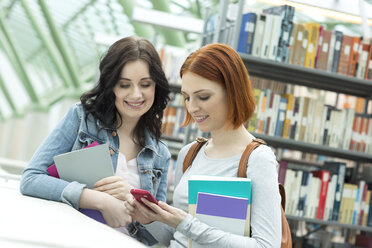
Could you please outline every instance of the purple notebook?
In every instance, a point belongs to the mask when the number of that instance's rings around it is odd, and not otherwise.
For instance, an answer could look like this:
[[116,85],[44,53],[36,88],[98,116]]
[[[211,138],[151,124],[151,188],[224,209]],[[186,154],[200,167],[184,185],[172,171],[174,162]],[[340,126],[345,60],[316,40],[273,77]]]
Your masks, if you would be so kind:
[[[196,211],[195,217],[200,221],[221,230],[235,234],[245,236],[249,236],[250,212],[250,206],[248,198],[244,198],[221,195],[198,192]],[[194,247],[194,242],[192,246]]]
[[[100,211],[92,209],[88,209],[81,208],[79,211],[89,217],[90,217],[95,220],[104,224],[106,224],[106,223]],[[54,164],[47,168],[49,175],[54,177],[59,178],[59,175],[55,164]],[[96,146],[99,144],[97,142],[93,142],[92,144],[85,147],[82,149]]]

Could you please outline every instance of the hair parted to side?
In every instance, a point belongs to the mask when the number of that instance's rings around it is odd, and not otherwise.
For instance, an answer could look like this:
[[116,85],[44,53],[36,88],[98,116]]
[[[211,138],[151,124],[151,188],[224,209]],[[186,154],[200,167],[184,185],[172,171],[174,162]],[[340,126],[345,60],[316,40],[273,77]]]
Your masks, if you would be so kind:
[[[181,67],[180,74],[181,79],[185,73],[190,72],[194,73],[206,79],[220,83],[225,87],[227,93],[228,103],[228,115],[226,121],[232,125],[234,129],[238,128],[252,116],[255,108],[255,100],[253,91],[247,70],[242,60],[236,51],[225,44],[216,43],[204,46],[189,55]],[[187,112],[183,125],[186,126],[192,121],[191,115]]]
[[87,113],[92,115],[103,123],[106,128],[116,128],[122,125],[122,119],[115,105],[115,96],[113,89],[119,80],[121,72],[127,62],[138,60],[144,60],[149,66],[149,70],[150,76],[155,83],[155,96],[153,105],[140,119],[133,132],[134,136],[141,146],[145,146],[144,135],[144,130],[147,128],[154,136],[158,140],[160,140],[163,112],[169,100],[169,85],[163,70],[160,58],[154,46],[146,39],[132,36],[123,38],[111,45],[106,54],[101,61],[99,66],[100,76],[97,85],[91,90],[83,94],[80,99]]

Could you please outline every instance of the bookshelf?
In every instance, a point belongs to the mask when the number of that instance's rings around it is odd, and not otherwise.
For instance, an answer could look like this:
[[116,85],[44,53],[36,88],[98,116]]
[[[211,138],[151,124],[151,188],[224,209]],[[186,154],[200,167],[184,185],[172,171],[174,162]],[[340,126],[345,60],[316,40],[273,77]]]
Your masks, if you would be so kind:
[[369,99],[372,99],[372,80],[367,80],[359,79],[351,76],[347,76],[317,69],[303,67],[301,66],[278,62],[249,55],[240,53],[241,58],[245,64],[250,76],[254,76],[281,81],[291,84],[304,86],[314,88],[340,93],[357,96]]
[[[250,76],[260,77],[293,85],[298,85],[316,89],[354,96],[361,97],[367,100],[372,100],[372,81],[328,71],[300,66],[245,54],[239,53],[248,71]],[[256,133],[251,133],[256,137],[265,140],[271,147],[289,149],[309,153],[350,160],[356,162],[352,172],[352,178],[355,179],[358,172],[360,163],[372,163],[372,154],[338,148],[286,138]],[[349,236],[351,230],[366,232],[372,235],[372,227],[353,224],[347,224],[336,221],[327,221],[314,218],[310,218],[286,214],[287,218],[295,223],[303,222],[323,226],[338,227],[343,228],[346,234],[345,237]],[[216,30],[212,31],[205,31],[203,37],[203,45],[209,42],[231,43],[231,41],[224,42],[223,38],[226,37],[226,33],[227,29],[231,28],[231,23],[227,24],[222,22],[216,25]],[[177,151],[184,145],[192,141],[195,133],[192,128],[188,127],[183,131],[184,139],[165,136],[166,142],[169,145],[171,152],[177,156]],[[172,92],[180,93],[181,86],[177,84],[171,86]],[[234,45],[240,28],[234,27],[235,32],[232,39]],[[241,12],[235,22],[240,26]],[[207,133],[198,133],[197,136],[209,137]],[[221,1],[221,5],[226,7],[227,1]],[[369,101],[367,101],[364,112],[367,112]],[[225,11],[220,13],[220,17],[226,15]],[[239,0],[239,6],[245,1]],[[223,37],[219,40],[214,40],[220,37]],[[293,235],[294,240],[297,238]]]
[[358,230],[368,232],[372,232],[372,227],[360,226],[358,225],[346,224],[335,221],[326,221],[317,219],[302,217],[291,215],[286,215],[286,216],[288,220],[303,221],[314,224],[328,226],[340,227],[353,230]]
[[291,139],[288,139],[276,136],[272,136],[254,133],[251,133],[256,137],[265,140],[270,146],[278,148],[283,148],[305,152],[319,154],[327,156],[341,158],[355,161],[356,162],[365,162],[372,163],[372,154],[370,154],[359,152],[346,150],[332,147],[304,142]]
[[[318,69],[310,68],[253,56],[247,54],[239,53],[248,71],[250,76],[259,77],[301,86],[364,98],[368,100],[372,100],[372,81]],[[282,148],[304,152],[317,154],[354,161],[353,178],[355,179],[358,168],[360,163],[372,163],[372,154],[343,149],[285,138],[256,133],[252,133],[255,137],[263,139],[271,146],[277,148]],[[287,214],[288,220],[323,226],[338,227],[345,229],[346,233],[350,230],[354,230],[372,233],[372,227],[352,224],[347,224],[336,221],[328,221],[312,218],[301,217]],[[216,31],[204,31],[202,46],[209,42],[231,43],[231,41],[224,41],[226,30],[231,27],[223,22],[215,24]],[[189,134],[191,132],[189,127],[185,129],[183,144],[187,144],[193,140]],[[236,41],[239,34],[239,27],[234,27],[235,33],[231,36],[236,49]],[[180,92],[181,86],[177,85],[172,87],[174,92]],[[236,20],[236,25],[240,27],[241,17],[241,12]],[[226,14],[224,11],[219,14],[222,20]],[[227,1],[221,1],[220,4],[226,7]],[[370,102],[367,101],[365,108],[365,114]],[[245,1],[239,0],[239,6]],[[208,137],[206,133],[202,136]],[[221,39],[215,40],[221,37]]]
[[[304,86],[324,90],[361,97],[368,99],[372,99],[372,80],[365,80],[353,77],[321,70],[294,65],[285,63],[281,63],[245,54],[239,53],[250,75],[284,82],[291,84]],[[176,92],[181,92],[181,86],[177,84],[170,84],[171,91]]]

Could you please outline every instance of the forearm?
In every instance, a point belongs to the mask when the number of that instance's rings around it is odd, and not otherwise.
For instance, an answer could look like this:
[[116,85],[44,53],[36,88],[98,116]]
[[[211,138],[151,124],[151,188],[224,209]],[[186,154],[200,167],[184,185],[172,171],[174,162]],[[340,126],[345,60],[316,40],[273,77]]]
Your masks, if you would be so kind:
[[192,217],[191,215],[187,215],[185,219],[177,226],[176,230],[194,241],[202,245],[206,245],[209,247],[236,247],[238,248],[257,247],[257,243],[255,239],[225,232],[214,227],[209,226],[201,222],[197,219]]
[[82,208],[92,209],[99,210],[103,210],[105,201],[109,195],[105,193],[98,191],[97,191],[90,189],[86,188],[82,191],[79,202],[79,207]]
[[169,246],[170,242],[173,238],[173,235],[175,231],[175,229],[163,223],[156,221],[152,222],[152,223],[144,225],[144,226],[157,241],[161,244],[167,246]]

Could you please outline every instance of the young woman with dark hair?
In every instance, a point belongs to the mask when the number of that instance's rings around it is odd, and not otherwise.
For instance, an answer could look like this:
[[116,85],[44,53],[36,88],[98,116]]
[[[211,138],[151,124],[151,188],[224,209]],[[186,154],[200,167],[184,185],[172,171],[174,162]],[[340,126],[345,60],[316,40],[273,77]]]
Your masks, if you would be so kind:
[[[131,188],[140,188],[150,191],[158,200],[166,201],[167,177],[170,154],[165,144],[160,141],[163,112],[169,99],[169,85],[164,73],[158,53],[150,42],[142,38],[128,37],[117,41],[109,49],[99,65],[100,75],[97,85],[91,90],[81,96],[81,102],[72,106],[66,115],[44,141],[35,153],[23,173],[20,190],[23,194],[66,203],[77,209],[82,208],[95,209],[101,212],[107,224],[113,227],[122,227],[132,222],[130,206],[124,204]],[[105,178],[97,182],[94,189],[88,189],[85,184],[77,182],[69,182],[49,176],[46,168],[53,164],[53,157],[60,154],[80,149],[89,145],[94,142],[109,144],[115,176]]]
[[274,154],[268,146],[262,145],[253,151],[248,160],[246,173],[252,182],[251,228],[252,232],[251,238],[228,233],[203,223],[188,214],[188,180],[191,175],[205,175],[235,177],[237,176],[239,162],[245,149],[255,138],[243,125],[253,114],[255,107],[255,101],[247,70],[239,55],[229,46],[222,44],[211,44],[201,48],[189,55],[181,68],[180,75],[182,79],[182,85],[181,92],[183,96],[187,113],[185,125],[193,121],[197,122],[198,129],[204,132],[210,132],[211,136],[207,143],[203,145],[197,154],[191,166],[183,173],[183,163],[190,148],[195,142],[187,145],[181,149],[178,156],[173,200],[174,206],[170,206],[163,202],[156,205],[144,199],[142,201],[153,210],[149,210],[137,201],[131,200],[126,202],[135,206],[133,218],[147,225],[149,231],[162,243],[171,247],[188,247],[188,239],[206,247],[281,247],[281,200],[278,188],[277,162]]

